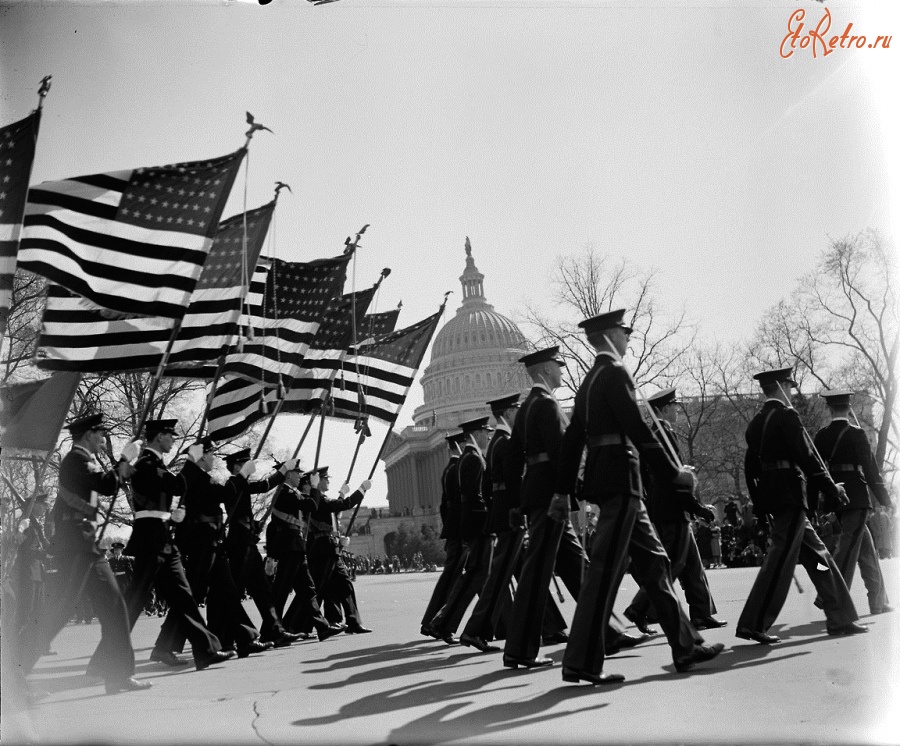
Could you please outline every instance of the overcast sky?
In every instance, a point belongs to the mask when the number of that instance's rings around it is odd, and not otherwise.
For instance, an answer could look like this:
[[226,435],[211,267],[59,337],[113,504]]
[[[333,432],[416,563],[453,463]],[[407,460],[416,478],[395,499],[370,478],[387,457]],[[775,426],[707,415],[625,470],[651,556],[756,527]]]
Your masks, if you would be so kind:
[[[446,290],[454,290],[447,319],[459,305],[464,239],[469,235],[489,300],[507,316],[545,297],[546,275],[553,256],[580,252],[587,244],[659,271],[661,301],[673,308],[684,307],[706,335],[736,342],[749,335],[763,311],[788,293],[828,241],[872,227],[891,235],[898,124],[895,87],[900,34],[888,49],[840,49],[814,58],[810,46],[785,59],[779,54],[792,12],[803,9],[807,28],[831,12],[831,36],[853,23],[852,34],[887,35],[900,31],[896,3],[771,0],[767,2],[370,2],[346,0],[316,7],[303,0],[277,0],[263,7],[250,3],[14,3],[0,8],[0,124],[24,117],[34,106],[40,77],[53,73],[38,145],[32,182],[221,155],[243,144],[247,110],[275,133],[259,132],[251,144],[246,204],[252,208],[270,199],[275,180],[288,182],[294,191],[280,200],[269,249],[285,260],[307,260],[340,252],[345,237],[369,222],[356,265],[356,288],[368,286],[389,266],[377,311],[404,304],[400,325],[411,324],[436,310]],[[242,171],[225,215],[243,210],[245,189]],[[405,425],[421,398],[418,383],[400,421]]]

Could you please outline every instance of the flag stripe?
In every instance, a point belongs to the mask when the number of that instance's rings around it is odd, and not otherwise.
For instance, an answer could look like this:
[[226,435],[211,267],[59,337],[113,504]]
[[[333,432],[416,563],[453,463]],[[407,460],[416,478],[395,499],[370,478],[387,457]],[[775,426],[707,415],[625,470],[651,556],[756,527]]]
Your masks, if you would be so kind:
[[115,219],[121,193],[98,189],[89,191],[76,181],[72,180],[69,185],[72,191],[79,189],[81,194],[75,195],[62,190],[54,191],[32,187],[29,194],[29,207],[27,211],[27,216],[33,219],[38,215],[50,212],[49,208],[59,208],[73,213],[111,221]]

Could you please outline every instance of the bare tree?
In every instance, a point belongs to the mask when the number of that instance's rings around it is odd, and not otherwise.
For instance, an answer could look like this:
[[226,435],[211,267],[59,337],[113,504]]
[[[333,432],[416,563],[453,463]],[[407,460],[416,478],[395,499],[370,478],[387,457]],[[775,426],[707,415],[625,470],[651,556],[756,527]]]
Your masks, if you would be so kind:
[[695,331],[687,322],[684,311],[670,315],[660,307],[655,296],[655,270],[641,269],[625,259],[616,260],[589,246],[578,256],[557,256],[550,280],[552,311],[530,303],[520,321],[530,330],[533,342],[538,346],[558,345],[568,367],[564,374],[563,385],[572,396],[584,376],[592,366],[596,354],[577,325],[583,319],[622,307],[626,308],[626,319],[634,329],[628,355],[629,368],[639,384],[653,383],[666,377],[692,343]]
[[15,380],[25,380],[42,377],[32,364],[33,349],[39,330],[44,304],[45,279],[24,270],[16,270],[13,281],[12,298],[7,321],[7,327],[2,346],[2,369],[0,369],[0,383]]

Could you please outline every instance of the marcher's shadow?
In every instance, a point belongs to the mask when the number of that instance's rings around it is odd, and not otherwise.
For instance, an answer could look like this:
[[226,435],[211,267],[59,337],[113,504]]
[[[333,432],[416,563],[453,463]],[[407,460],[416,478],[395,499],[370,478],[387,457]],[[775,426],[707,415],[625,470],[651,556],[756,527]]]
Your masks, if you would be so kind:
[[360,665],[367,665],[383,663],[391,663],[399,657],[412,657],[434,652],[444,652],[450,650],[461,650],[456,646],[449,646],[442,642],[422,640],[360,649],[356,648],[306,660],[305,664],[332,664],[328,667],[316,669],[309,669],[309,672],[323,672]]

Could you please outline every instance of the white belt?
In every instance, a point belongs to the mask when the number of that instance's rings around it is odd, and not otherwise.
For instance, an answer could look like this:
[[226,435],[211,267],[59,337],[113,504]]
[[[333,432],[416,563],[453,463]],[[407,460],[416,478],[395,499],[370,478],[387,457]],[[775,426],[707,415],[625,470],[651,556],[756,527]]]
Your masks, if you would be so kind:
[[167,520],[171,518],[171,513],[166,511],[146,510],[139,511],[134,514],[135,519],[148,518],[156,518],[162,520]]

